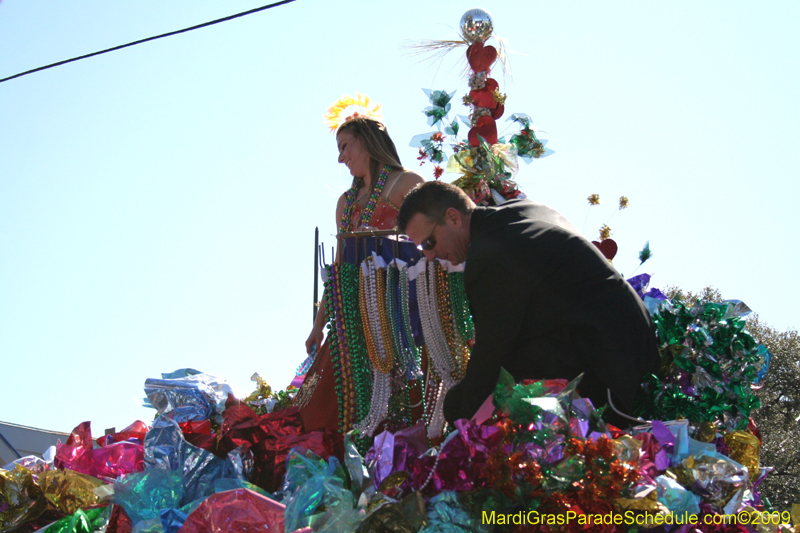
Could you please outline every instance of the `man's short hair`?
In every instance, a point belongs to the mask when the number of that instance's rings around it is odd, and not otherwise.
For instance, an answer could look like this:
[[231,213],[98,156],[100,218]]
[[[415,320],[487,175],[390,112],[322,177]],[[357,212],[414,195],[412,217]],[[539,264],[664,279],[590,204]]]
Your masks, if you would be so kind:
[[404,233],[410,220],[415,214],[420,213],[426,216],[431,220],[441,223],[448,208],[454,208],[463,214],[468,214],[475,208],[475,204],[463,190],[454,185],[439,181],[431,181],[416,186],[406,196],[400,209],[397,220],[399,232]]

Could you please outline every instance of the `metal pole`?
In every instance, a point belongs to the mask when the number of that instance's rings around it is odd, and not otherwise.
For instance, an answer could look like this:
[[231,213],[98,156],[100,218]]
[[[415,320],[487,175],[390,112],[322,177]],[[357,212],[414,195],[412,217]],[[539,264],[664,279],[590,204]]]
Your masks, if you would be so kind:
[[312,324],[315,323],[318,310],[317,304],[318,300],[318,290],[319,268],[319,230],[316,226],[315,231],[314,260],[314,280],[313,311]]

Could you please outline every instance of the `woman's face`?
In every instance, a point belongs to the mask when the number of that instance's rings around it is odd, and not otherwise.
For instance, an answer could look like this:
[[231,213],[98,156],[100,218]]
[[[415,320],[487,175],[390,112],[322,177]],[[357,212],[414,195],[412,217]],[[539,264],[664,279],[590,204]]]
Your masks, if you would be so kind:
[[337,137],[339,155],[338,162],[346,165],[350,171],[351,175],[355,177],[364,177],[368,175],[371,160],[370,156],[361,140],[348,132],[344,131],[339,133]]

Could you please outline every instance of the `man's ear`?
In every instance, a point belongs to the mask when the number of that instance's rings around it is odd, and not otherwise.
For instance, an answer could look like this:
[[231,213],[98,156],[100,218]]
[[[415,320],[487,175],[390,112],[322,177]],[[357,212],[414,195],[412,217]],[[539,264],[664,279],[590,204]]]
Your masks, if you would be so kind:
[[463,224],[461,213],[456,209],[450,206],[445,212],[445,220],[450,223],[454,225],[456,229],[460,229]]

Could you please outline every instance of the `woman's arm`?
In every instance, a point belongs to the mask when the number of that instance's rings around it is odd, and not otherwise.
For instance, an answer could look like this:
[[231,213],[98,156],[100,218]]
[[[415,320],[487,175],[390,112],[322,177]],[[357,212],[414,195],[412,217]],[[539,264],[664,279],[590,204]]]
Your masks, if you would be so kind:
[[[310,354],[314,345],[316,345],[318,350],[321,347],[324,337],[324,328],[328,320],[327,311],[324,304],[326,297],[327,289],[323,294],[311,332],[305,342],[306,352]],[[345,199],[345,194],[342,194],[337,202],[336,213],[335,226],[337,233],[344,209]],[[339,247],[337,242],[337,259],[338,261]]]
[[310,334],[305,342],[305,345],[307,354],[311,353],[314,345],[316,345],[318,352],[321,347],[324,337],[324,328],[327,321],[327,314],[324,303],[326,298],[325,294],[328,290],[326,289],[320,302],[320,305]]

